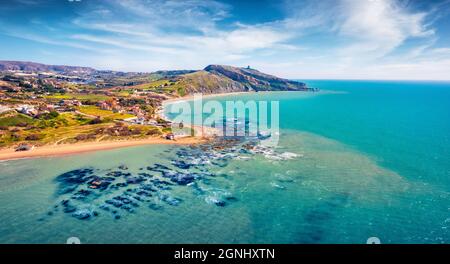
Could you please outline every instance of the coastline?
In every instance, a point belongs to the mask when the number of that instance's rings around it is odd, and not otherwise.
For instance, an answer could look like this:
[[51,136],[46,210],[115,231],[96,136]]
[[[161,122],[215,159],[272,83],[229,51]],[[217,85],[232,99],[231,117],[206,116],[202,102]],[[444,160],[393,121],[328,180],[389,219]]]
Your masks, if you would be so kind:
[[[170,140],[160,137],[149,138],[145,139],[131,140],[102,141],[98,142],[85,142],[70,144],[40,146],[28,151],[22,151],[16,152],[14,148],[0,149],[0,161],[46,157],[55,156],[60,156],[113,149],[136,146],[149,145],[165,144],[184,145],[197,144],[208,141],[216,134],[214,128],[212,128],[195,125],[191,127],[195,130],[195,136],[178,137],[174,140]],[[169,103],[174,103],[182,101],[186,101],[194,99],[194,95],[188,95],[188,96],[172,98],[162,101],[162,107],[157,112],[157,116],[166,120],[170,120],[164,115],[164,107]],[[252,92],[234,92],[232,93],[223,93],[202,95],[203,98],[212,97],[218,97],[232,95],[251,93]]]

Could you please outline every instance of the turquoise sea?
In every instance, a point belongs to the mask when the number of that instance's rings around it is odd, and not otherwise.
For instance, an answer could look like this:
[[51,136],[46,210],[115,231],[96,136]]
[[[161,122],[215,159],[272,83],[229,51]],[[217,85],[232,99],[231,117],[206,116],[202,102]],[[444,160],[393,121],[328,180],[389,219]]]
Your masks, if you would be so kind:
[[[281,92],[234,95],[207,99],[223,102],[227,100],[276,100],[280,102],[280,142],[276,148],[259,147],[258,141],[237,141],[229,140],[197,147],[177,146],[144,146],[58,157],[0,162],[0,243],[64,243],[68,237],[78,237],[82,243],[365,243],[369,237],[378,237],[382,243],[450,243],[450,82],[365,81],[306,80],[308,86],[322,89],[318,93],[295,92]],[[101,182],[100,188],[92,189],[93,181]]]

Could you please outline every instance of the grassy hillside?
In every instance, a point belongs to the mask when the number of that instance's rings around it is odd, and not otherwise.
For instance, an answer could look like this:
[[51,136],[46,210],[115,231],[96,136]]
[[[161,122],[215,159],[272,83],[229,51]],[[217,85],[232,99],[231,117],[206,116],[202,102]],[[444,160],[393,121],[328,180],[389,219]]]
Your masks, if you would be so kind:
[[109,99],[109,97],[105,95],[97,94],[56,94],[52,95],[46,96],[46,98],[53,99],[63,100],[70,99],[83,100],[100,101]]
[[0,117],[0,127],[9,127],[21,125],[25,125],[34,123],[34,121],[31,117],[18,113],[12,112],[14,113],[3,113]]
[[198,92],[209,94],[242,91],[249,90],[242,84],[225,77],[202,70],[197,72],[184,75],[177,84],[177,91],[181,91],[186,94],[192,94]]
[[82,113],[87,115],[99,117],[103,118],[116,119],[125,119],[134,117],[135,116],[130,114],[114,113],[113,111],[107,110],[103,110],[95,106],[79,106],[81,107],[77,107],[77,110]]

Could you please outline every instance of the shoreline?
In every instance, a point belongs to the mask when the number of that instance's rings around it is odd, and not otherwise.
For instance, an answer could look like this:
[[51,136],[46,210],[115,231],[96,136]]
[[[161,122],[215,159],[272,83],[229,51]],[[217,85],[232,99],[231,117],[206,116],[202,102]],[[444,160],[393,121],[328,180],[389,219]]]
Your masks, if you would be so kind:
[[34,148],[33,150],[27,151],[21,151],[17,152],[13,149],[4,149],[0,150],[0,161],[46,157],[58,156],[62,156],[90,152],[137,146],[148,145],[177,145],[198,144],[207,141],[207,138],[193,137],[188,137],[178,138],[175,140],[170,140],[160,137],[155,137],[153,138],[130,140],[104,141],[96,142],[84,142],[71,144],[53,145],[48,145]]
[[[0,149],[0,162],[5,161],[21,159],[27,159],[47,157],[53,157],[70,155],[90,152],[108,150],[129,147],[147,145],[184,145],[197,144],[208,141],[213,137],[204,135],[205,128],[201,126],[195,126],[191,127],[196,131],[195,136],[177,137],[176,140],[170,140],[160,137],[149,138],[145,139],[108,141],[92,142],[83,142],[71,144],[53,145],[48,145],[40,146],[28,151],[22,151],[16,152],[14,148],[10,148]],[[190,95],[188,96],[167,99],[162,102],[162,108],[157,113],[158,116],[166,120],[170,120],[163,115],[164,106],[168,103],[193,99],[194,96]],[[221,96],[245,93],[248,92],[240,92],[238,93],[228,93],[203,95],[203,97]],[[210,129],[206,127],[206,135],[213,135],[215,131],[210,131]]]
[[[178,137],[174,140],[168,140],[162,137],[157,137],[144,139],[126,140],[91,142],[83,142],[71,144],[53,145],[48,145],[40,146],[28,151],[17,151],[13,148],[0,149],[0,161],[4,161],[21,159],[25,159],[71,155],[89,152],[108,150],[120,148],[147,145],[183,145],[198,144],[209,140],[214,137],[215,132],[214,128],[211,128],[195,125],[191,127],[195,130],[195,136]],[[164,114],[164,107],[169,103],[173,103],[192,100],[195,98],[192,94],[187,96],[167,99],[162,102],[161,109],[157,111],[157,116],[170,121]],[[253,93],[251,92],[233,92],[231,93],[223,93],[202,95],[202,98],[217,97]]]

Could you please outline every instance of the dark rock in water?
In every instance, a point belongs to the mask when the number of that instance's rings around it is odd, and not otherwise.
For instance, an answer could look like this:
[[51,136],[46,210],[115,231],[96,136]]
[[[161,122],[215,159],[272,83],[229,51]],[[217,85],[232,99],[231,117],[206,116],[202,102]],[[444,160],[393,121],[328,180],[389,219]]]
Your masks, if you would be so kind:
[[180,185],[186,185],[194,181],[196,177],[195,178],[196,174],[186,173],[178,172],[170,171],[172,172],[167,172],[163,173],[163,177],[168,178],[170,178],[171,181],[176,183]]
[[84,177],[88,175],[93,173],[93,169],[86,168],[88,169],[79,169],[70,171],[62,174],[56,177],[57,180],[62,182],[69,183],[83,183],[84,181]]
[[171,183],[157,179],[152,179],[151,181],[154,185],[157,188],[161,190],[169,190],[172,189],[168,186],[172,185]]
[[128,167],[125,165],[120,165],[118,168],[122,170],[128,170]]
[[152,192],[156,192],[157,190],[153,188],[154,186],[150,184],[141,184],[140,187],[141,189]]
[[144,200],[138,195],[134,196],[133,195],[133,199],[137,200],[137,201],[141,202]]
[[196,178],[193,174],[181,174],[183,175],[178,174],[178,175],[170,179],[174,182],[175,182],[180,185],[186,185],[193,182]]
[[163,209],[163,206],[158,204],[152,203],[148,205],[148,207],[153,210],[159,210]]
[[89,181],[88,184],[90,189],[98,189],[102,191],[107,189],[110,184],[116,179],[112,177],[95,177]]
[[170,178],[176,175],[178,173],[175,171],[161,171],[162,175],[162,177],[166,178]]
[[50,210],[47,214],[48,216],[52,216],[53,214],[52,210],[51,212]]
[[72,196],[72,199],[80,200],[84,200],[85,198],[91,194],[91,191],[87,190],[81,189]]
[[128,205],[125,205],[120,208],[123,209],[131,213],[134,212],[134,209]]
[[116,178],[121,177],[126,177],[131,176],[131,173],[129,172],[115,171],[111,171],[106,174],[107,176],[111,176]]
[[98,216],[100,214],[96,211],[93,211],[92,215],[93,213],[93,216]]
[[114,177],[102,177],[101,180],[104,181],[112,182],[116,180],[115,179]]
[[[119,205],[119,203],[123,204],[120,206],[123,208],[129,204],[133,204],[134,203],[131,197],[132,196],[125,195],[121,195],[119,196],[113,197],[112,201],[110,203],[114,205],[115,204]],[[117,205],[116,207],[118,207]]]
[[77,192],[75,194],[87,196],[92,193],[90,192],[92,191],[82,189]]
[[267,139],[271,137],[271,134],[263,135],[265,134],[258,133],[257,135],[258,139],[263,140]]
[[147,191],[143,190],[141,191],[139,191],[135,194],[140,195],[138,196],[133,198],[137,199],[141,199],[140,198],[139,196],[142,196],[150,197],[153,195]]
[[104,204],[103,204],[99,206],[99,208],[105,210],[106,211],[110,211],[110,207],[108,205]]
[[239,200],[235,197],[228,197],[224,198],[228,201],[233,202],[235,202]]
[[72,216],[78,219],[82,220],[87,219],[91,217],[91,212],[89,210],[85,209],[80,209],[82,210],[79,210],[73,213]]
[[76,207],[71,204],[70,204],[69,200],[63,200],[62,202],[63,208],[64,206],[63,212],[66,213],[70,213],[76,211]]
[[180,204],[182,200],[178,198],[172,197],[166,194],[161,194],[159,197],[160,199],[170,205],[174,206],[178,206]]
[[121,177],[123,174],[123,172],[117,171],[113,171],[109,172],[105,175],[116,177]]
[[170,170],[170,168],[164,165],[156,163],[155,165],[154,163],[154,167],[160,169],[166,170]]
[[126,182],[128,183],[126,184],[137,184],[142,182],[146,180],[145,179],[141,177],[129,177],[131,178],[127,178]]
[[181,169],[190,169],[188,168],[192,167],[192,165],[187,163],[183,160],[174,160],[173,159],[172,164],[175,166]]
[[113,199],[109,200],[106,200],[105,203],[113,205],[115,207],[119,208],[124,204],[121,201]]
[[239,152],[241,154],[250,154],[251,152],[249,150],[245,149],[240,149]]
[[219,200],[217,201],[215,201],[214,204],[220,207],[225,207],[226,206],[226,202]]
[[164,165],[159,164],[155,164],[152,166],[147,166],[147,170],[158,172],[162,172],[168,170],[170,170],[170,168]]
[[138,173],[139,176],[146,178],[151,178],[154,176],[148,173]]
[[55,181],[59,182],[59,187],[58,194],[64,194],[69,193],[75,190],[77,186],[86,182],[92,177],[91,174],[93,174],[94,170],[92,169],[86,168],[88,169],[79,169],[70,171],[62,174],[56,177]]
[[121,216],[119,215],[115,215],[114,218],[115,219],[117,220],[121,218]]

